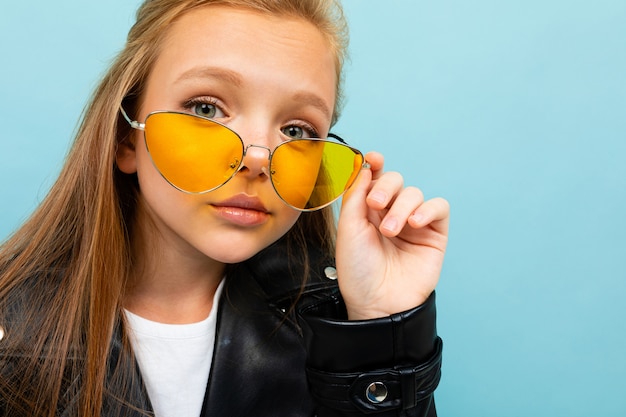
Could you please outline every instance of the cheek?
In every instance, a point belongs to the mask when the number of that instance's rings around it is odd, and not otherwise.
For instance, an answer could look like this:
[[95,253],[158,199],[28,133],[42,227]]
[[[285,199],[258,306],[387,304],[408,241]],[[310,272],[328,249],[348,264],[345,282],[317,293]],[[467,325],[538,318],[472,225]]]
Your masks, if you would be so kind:
[[160,187],[162,182],[165,185],[169,185],[155,166],[147,147],[143,136],[135,141],[135,150],[137,162],[137,173],[141,183],[143,181],[149,183],[147,186],[154,187]]
[[168,183],[155,167],[150,156],[145,148],[143,141],[138,144],[137,153],[137,175],[139,183],[139,190],[145,199],[151,203],[167,206],[179,201],[184,194]]
[[294,209],[285,205],[281,200],[281,203],[284,207],[276,213],[280,220],[277,222],[280,236],[281,237],[289,231],[300,217],[301,212]]

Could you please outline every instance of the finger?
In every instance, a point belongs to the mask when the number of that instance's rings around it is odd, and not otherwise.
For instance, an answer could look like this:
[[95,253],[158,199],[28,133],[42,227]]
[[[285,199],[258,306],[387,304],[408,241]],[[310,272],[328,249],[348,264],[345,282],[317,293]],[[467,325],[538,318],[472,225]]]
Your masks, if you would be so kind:
[[384,166],[384,159],[383,155],[377,152],[369,152],[365,155],[365,159],[370,166],[372,173],[372,178],[375,180],[379,178],[382,175]]
[[392,237],[399,234],[407,223],[409,218],[414,215],[422,204],[424,200],[423,194],[421,190],[415,187],[406,187],[396,197],[382,221],[379,228],[380,232],[387,237]]
[[375,210],[381,210],[390,206],[401,191],[404,185],[404,180],[401,174],[394,172],[387,172],[380,175],[376,181],[367,196],[367,202],[370,207]]
[[432,225],[437,228],[439,232],[446,234],[448,233],[450,210],[450,206],[447,200],[438,197],[429,200],[420,205],[408,219],[409,225],[415,228],[419,228],[428,225]]

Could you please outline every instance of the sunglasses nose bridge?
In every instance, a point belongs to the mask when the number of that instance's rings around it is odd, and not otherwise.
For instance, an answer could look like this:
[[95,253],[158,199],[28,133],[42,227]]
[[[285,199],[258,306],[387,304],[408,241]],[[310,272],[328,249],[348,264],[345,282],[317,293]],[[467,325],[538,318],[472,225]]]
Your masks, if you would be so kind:
[[269,178],[269,163],[272,153],[271,149],[265,146],[253,144],[249,144],[244,149],[243,154],[242,163],[238,171],[248,170],[253,176],[257,176],[261,174],[266,174]]

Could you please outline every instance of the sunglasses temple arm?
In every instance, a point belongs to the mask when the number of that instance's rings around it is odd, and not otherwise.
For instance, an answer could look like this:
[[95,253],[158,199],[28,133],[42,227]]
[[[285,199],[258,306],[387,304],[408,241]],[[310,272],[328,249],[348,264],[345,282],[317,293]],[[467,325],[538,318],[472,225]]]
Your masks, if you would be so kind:
[[120,106],[120,110],[125,120],[129,123],[132,128],[140,130],[144,130],[145,126],[145,124],[143,124],[137,121],[132,121],[123,108],[123,107]]
[[333,138],[337,140],[342,143],[347,145],[347,142],[339,136],[335,134],[331,133],[328,133],[328,137],[331,138]]
[[[346,145],[347,145],[347,142],[337,135],[332,133],[329,133],[328,136],[329,137],[333,138]],[[363,160],[362,169],[369,169],[372,167],[371,166],[365,159]]]

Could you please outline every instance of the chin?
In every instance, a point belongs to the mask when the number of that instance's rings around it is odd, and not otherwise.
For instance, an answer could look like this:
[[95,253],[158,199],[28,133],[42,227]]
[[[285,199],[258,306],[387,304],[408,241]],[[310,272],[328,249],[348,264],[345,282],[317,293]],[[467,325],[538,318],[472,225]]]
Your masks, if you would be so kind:
[[248,233],[238,233],[222,234],[218,240],[215,235],[208,240],[200,243],[201,247],[198,247],[206,256],[218,262],[226,264],[234,264],[246,261],[265,249],[281,238],[284,234],[274,232],[270,230],[270,233],[249,235]]
[[243,262],[251,258],[264,249],[266,247],[248,248],[239,246],[229,251],[225,250],[219,251],[221,252],[217,254],[213,254],[212,258],[217,261],[226,264],[234,264],[238,263]]

